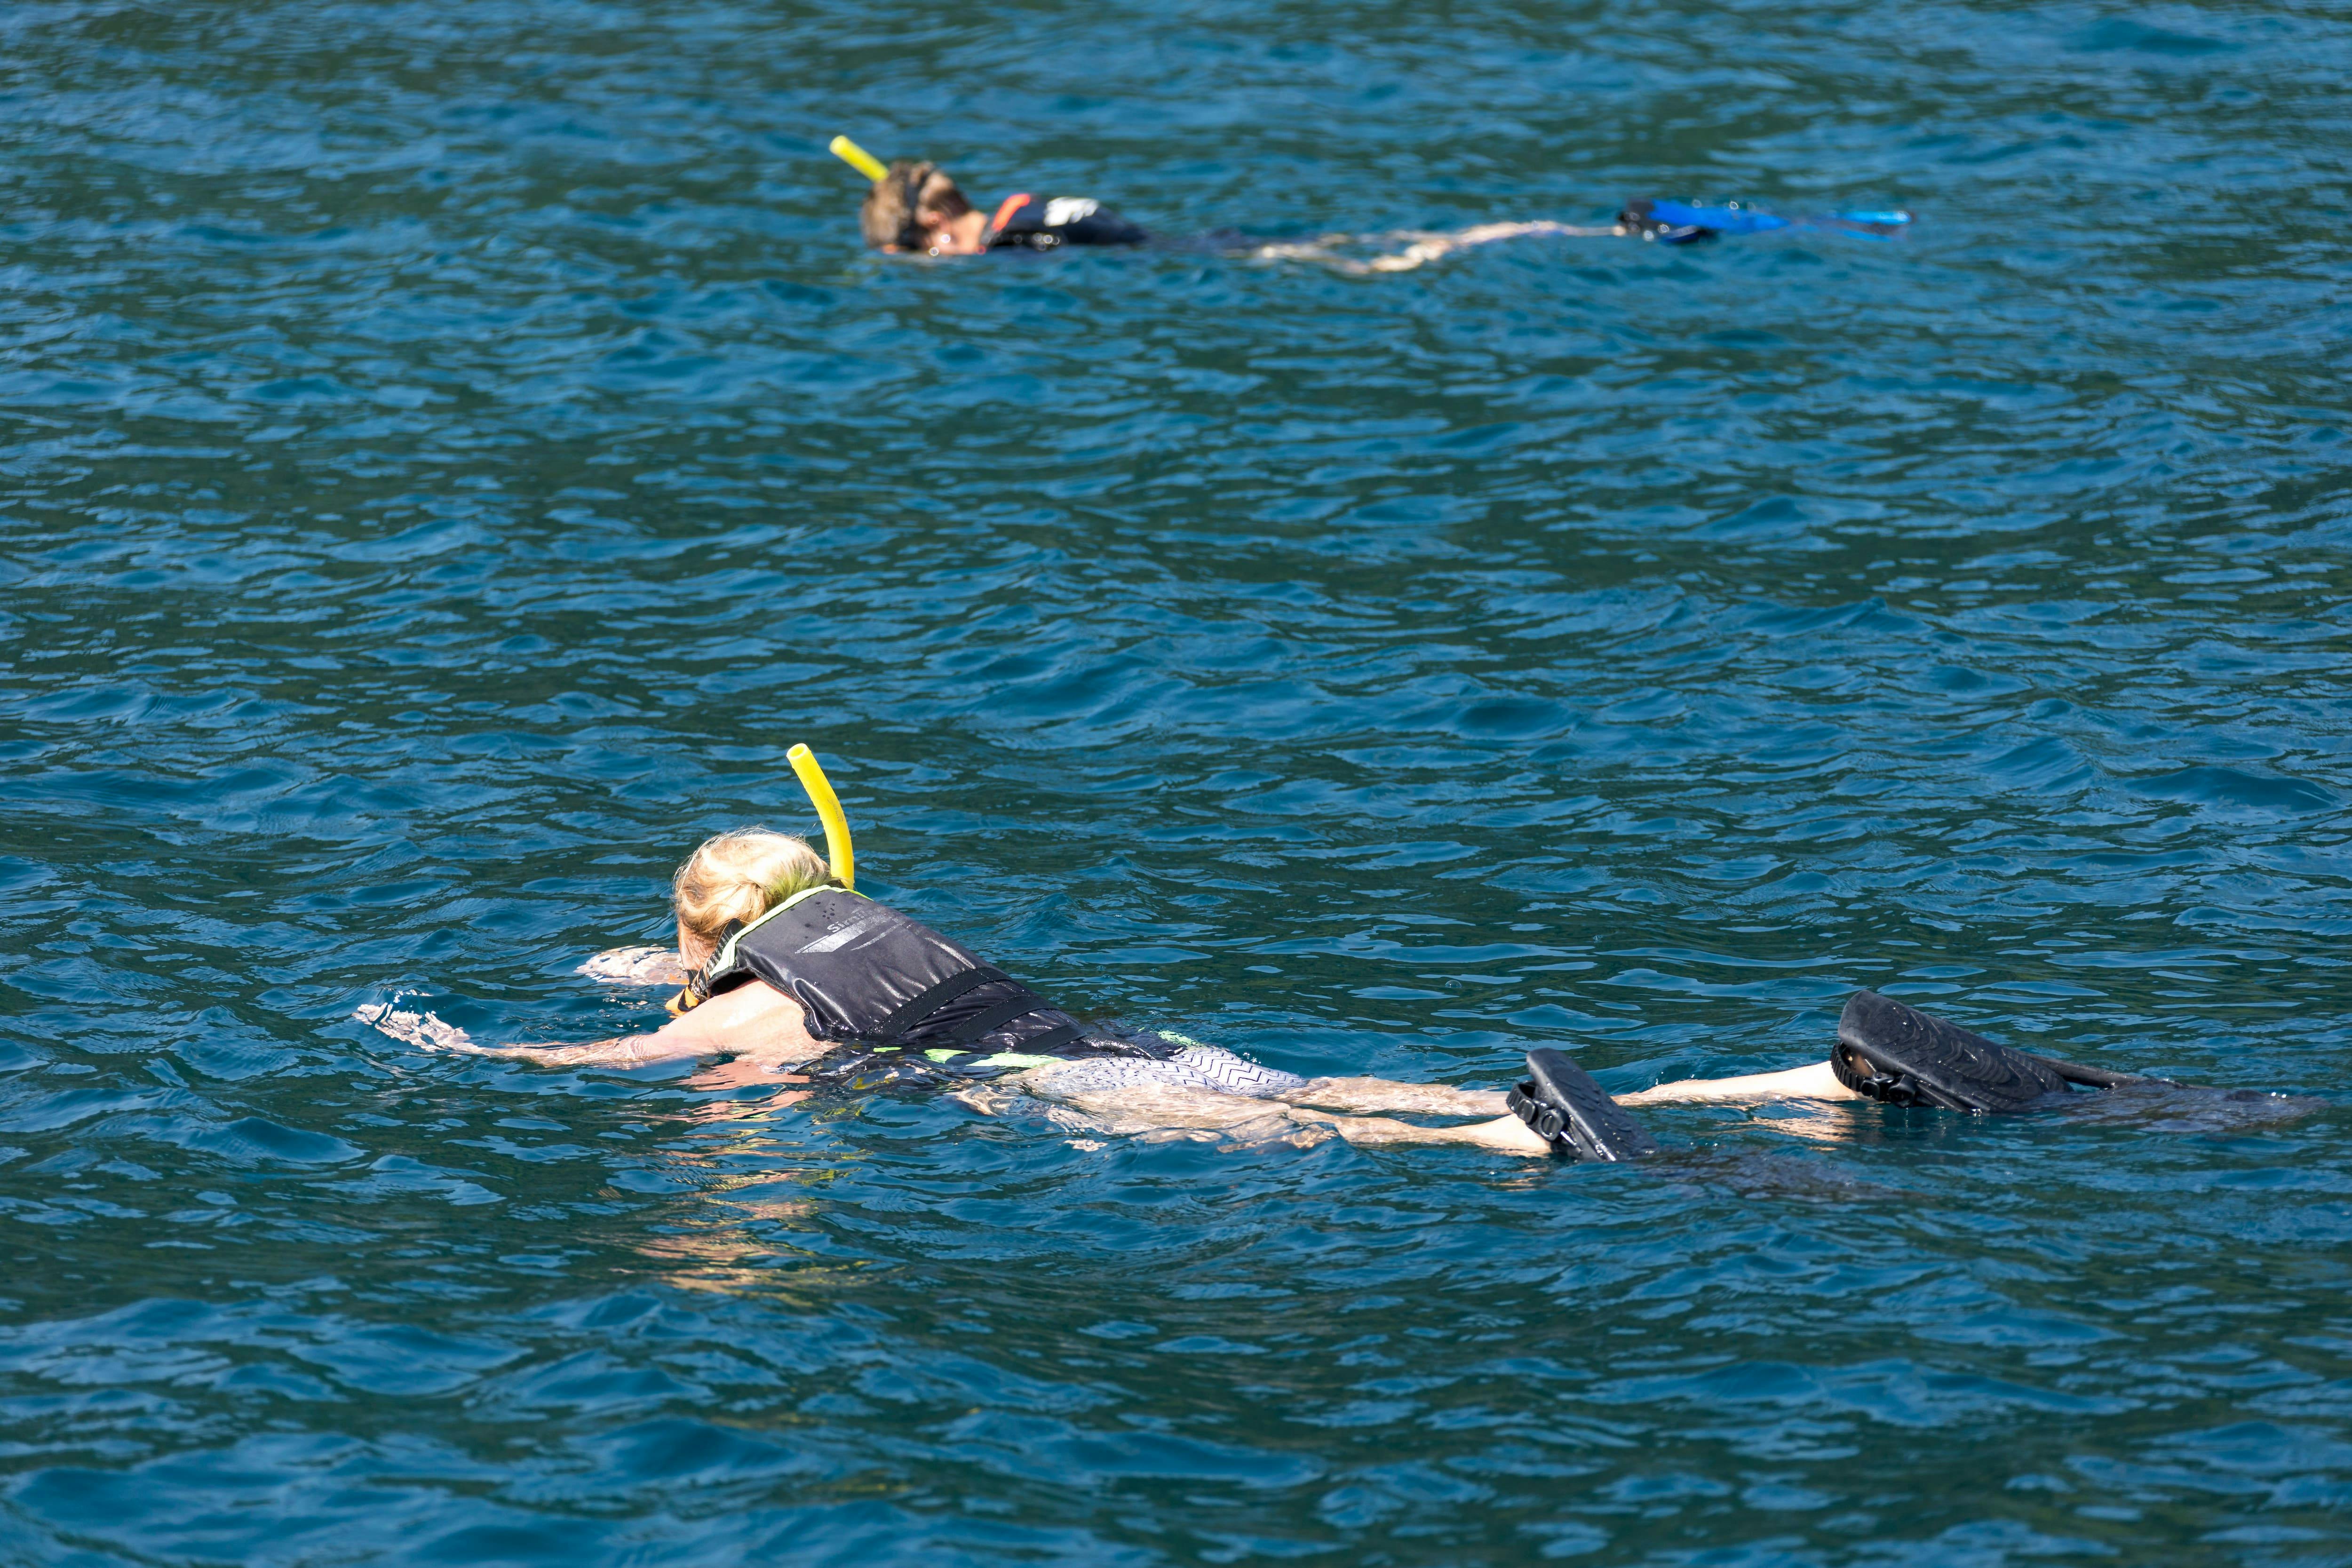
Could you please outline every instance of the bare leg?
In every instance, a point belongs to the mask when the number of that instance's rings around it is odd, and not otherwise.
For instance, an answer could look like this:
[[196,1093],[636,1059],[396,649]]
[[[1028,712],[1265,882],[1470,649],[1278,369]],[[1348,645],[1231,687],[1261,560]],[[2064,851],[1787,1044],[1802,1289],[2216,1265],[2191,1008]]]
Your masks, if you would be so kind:
[[[1493,1117],[1506,1109],[1502,1093],[1397,1082],[1371,1078],[1318,1079],[1282,1097],[1292,1104],[1359,1113],[1392,1113]],[[1793,1099],[1850,1100],[1861,1098],[1839,1081],[1826,1061],[1784,1071],[1712,1079],[1680,1080],[1612,1097],[1622,1105],[1686,1102],[1728,1102]]]
[[1618,226],[1570,226],[1553,222],[1486,224],[1448,234],[1420,235],[1402,251],[1372,258],[1365,267],[1372,272],[1391,272],[1410,270],[1459,250],[1500,240],[1536,236],[1566,237],[1622,236],[1624,230]]
[[[1242,1136],[1279,1135],[1284,1121],[1308,1134],[1327,1130],[1358,1144],[1454,1143],[1522,1154],[1547,1154],[1549,1146],[1511,1115],[1465,1126],[1428,1128],[1389,1120],[1338,1116],[1289,1104],[1184,1087],[1140,1084],[1064,1093],[1054,1090],[1055,1068],[1044,1068],[1021,1075],[1022,1085],[1038,1097],[1082,1110],[1107,1133],[1132,1135],[1182,1129],[1227,1131]],[[1488,1109],[1483,1102],[1473,1108],[1474,1113]],[[1461,1114],[1459,1106],[1448,1105],[1446,1110]],[[1396,1089],[1412,1089],[1418,1086],[1392,1085]]]
[[1506,1115],[1491,1121],[1464,1125],[1433,1128],[1376,1118],[1330,1117],[1329,1124],[1352,1144],[1412,1143],[1464,1144],[1517,1155],[1541,1156],[1551,1153],[1551,1145],[1514,1115]]
[[1506,1111],[1505,1099],[1501,1092],[1469,1090],[1440,1085],[1405,1083],[1374,1078],[1326,1078],[1311,1080],[1301,1089],[1280,1097],[1293,1104],[1345,1111],[1493,1117]]
[[1649,1089],[1613,1097],[1620,1104],[1630,1105],[1679,1101],[1730,1101],[1796,1098],[1820,1100],[1853,1100],[1861,1098],[1839,1081],[1826,1061],[1784,1071],[1714,1079],[1687,1079],[1658,1085]]
[[[1316,261],[1353,276],[1411,271],[1462,249],[1503,240],[1532,237],[1575,237],[1622,236],[1626,231],[1622,226],[1575,226],[1549,221],[1486,224],[1451,232],[1403,230],[1374,235],[1331,234],[1311,241],[1265,244],[1247,253],[1255,259]],[[1342,255],[1332,247],[1350,243],[1403,244],[1402,249],[1364,259]]]

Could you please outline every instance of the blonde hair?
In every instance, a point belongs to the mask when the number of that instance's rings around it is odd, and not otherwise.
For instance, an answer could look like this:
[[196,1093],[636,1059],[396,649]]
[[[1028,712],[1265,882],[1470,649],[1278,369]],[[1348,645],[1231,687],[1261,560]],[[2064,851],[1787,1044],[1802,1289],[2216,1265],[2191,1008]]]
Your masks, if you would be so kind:
[[675,872],[672,893],[684,957],[690,939],[704,963],[716,952],[723,931],[730,921],[750,922],[794,894],[829,883],[833,879],[827,862],[800,837],[754,826],[719,835],[705,841]]

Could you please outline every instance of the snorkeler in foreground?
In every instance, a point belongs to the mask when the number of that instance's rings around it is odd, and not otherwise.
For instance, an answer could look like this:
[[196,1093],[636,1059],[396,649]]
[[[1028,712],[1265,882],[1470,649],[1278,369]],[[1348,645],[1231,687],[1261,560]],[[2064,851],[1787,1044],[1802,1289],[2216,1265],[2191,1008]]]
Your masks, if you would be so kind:
[[[1664,1101],[1860,1100],[1985,1114],[2042,1110],[2082,1089],[2200,1098],[2234,1121],[2303,1115],[2322,1104],[2307,1097],[2215,1090],[2073,1064],[2011,1048],[1866,990],[1847,1000],[1828,1061],[1780,1072],[1674,1082],[1613,1098],[1561,1050],[1528,1051],[1527,1078],[1506,1094],[1366,1078],[1305,1079],[1172,1034],[1085,1025],[1002,970],[924,924],[856,893],[854,849],[838,800],[807,746],[787,754],[824,822],[829,858],[793,836],[751,827],[707,839],[678,870],[672,884],[677,949],[611,949],[581,967],[606,982],[681,985],[669,1023],[650,1035],[575,1046],[481,1047],[435,1017],[371,1005],[357,1016],[413,1045],[562,1065],[638,1066],[694,1058],[733,1058],[730,1088],[767,1079],[864,1089],[949,1086],[972,1109],[995,1113],[1026,1095],[1065,1127],[1118,1134],[1226,1136],[1249,1142],[1464,1144],[1507,1153],[1617,1162],[1653,1156],[1659,1148],[1625,1108]],[[1434,1128],[1393,1120],[1398,1113],[1478,1120]]]
[[[855,857],[838,802],[807,747],[789,755],[825,824],[830,861],[796,837],[752,827],[709,838],[679,868],[672,885],[677,950],[613,949],[582,967],[600,980],[681,986],[668,1023],[652,1034],[580,1046],[480,1047],[429,1016],[364,1007],[362,1017],[414,1044],[562,1065],[634,1065],[731,1057],[764,1077],[867,1089],[889,1086],[956,1087],[976,1110],[1003,1110],[1007,1089],[1048,1103],[1065,1123],[1112,1133],[1245,1129],[1305,1142],[1335,1133],[1357,1143],[1456,1143],[1516,1154],[1629,1161],[1657,1149],[1624,1108],[1668,1100],[1863,1100],[1979,1112],[2022,1110],[2075,1086],[2101,1089],[2147,1081],[2010,1049],[1868,991],[1848,1001],[1829,1061],[1782,1072],[1678,1082],[1613,1098],[1559,1050],[1528,1052],[1528,1077],[1507,1095],[1367,1078],[1304,1079],[1177,1036],[1085,1024],[950,938],[854,891]],[[1466,1124],[1430,1127],[1392,1120],[1395,1113],[1479,1118]]]
[[[1045,251],[1067,247],[1134,247],[1149,242],[1148,233],[1087,197],[1039,198],[1024,192],[1006,198],[990,213],[974,206],[950,176],[930,161],[898,160],[886,165],[845,136],[835,137],[829,149],[872,182],[859,216],[866,245],[884,253],[950,257],[1013,250]],[[1313,261],[1355,275],[1412,270],[1449,255],[1505,240],[1533,237],[1633,237],[1675,245],[1693,244],[1726,234],[1752,235],[1791,229],[1832,230],[1885,238],[1901,233],[1912,219],[1906,211],[1859,212],[1791,220],[1734,203],[1709,206],[1644,198],[1628,202],[1612,225],[1575,225],[1549,221],[1488,223],[1454,231],[1403,230],[1376,235],[1333,234],[1302,241],[1249,243],[1229,234],[1213,247],[1257,259]],[[1347,247],[1402,246],[1368,258],[1347,254]]]
[[[1861,1099],[1976,1112],[2021,1111],[2075,1087],[2109,1088],[2145,1080],[2015,1051],[1867,991],[1848,1002],[1829,1061],[1783,1072],[1675,1082],[1612,1098],[1560,1050],[1528,1052],[1528,1078],[1506,1094],[1365,1078],[1304,1079],[1177,1036],[1083,1024],[1024,984],[928,926],[852,891],[804,840],[752,827],[708,839],[677,871],[673,887],[678,949],[620,948],[595,956],[582,972],[612,983],[682,985],[668,1023],[652,1034],[577,1046],[479,1047],[436,1020],[372,1006],[361,1016],[411,1044],[555,1065],[629,1067],[725,1057],[754,1069],[730,1081],[815,1082],[859,1091],[893,1086],[957,1089],[973,1109],[1000,1111],[1024,1094],[1072,1129],[1121,1134],[1206,1129],[1307,1143],[1335,1133],[1359,1144],[1454,1143],[1511,1153],[1622,1162],[1657,1152],[1625,1108],[1670,1101]],[[1480,1120],[1433,1128],[1392,1120],[1395,1113]]]

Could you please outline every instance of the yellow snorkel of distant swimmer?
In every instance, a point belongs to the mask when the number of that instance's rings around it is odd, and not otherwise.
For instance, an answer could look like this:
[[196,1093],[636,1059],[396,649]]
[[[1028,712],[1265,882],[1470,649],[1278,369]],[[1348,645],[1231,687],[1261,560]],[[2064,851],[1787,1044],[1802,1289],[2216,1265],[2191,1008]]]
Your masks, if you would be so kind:
[[[834,788],[810,748],[805,743],[793,743],[786,756],[822,822],[826,846],[826,861],[832,876],[843,888],[854,890],[855,872],[854,847],[845,816]],[[667,1004],[667,1010],[674,1018],[698,1005],[702,999],[698,974]]]
[[[835,135],[828,144],[828,150],[877,184],[888,178],[888,170],[882,163],[845,135]],[[816,776],[821,786],[823,776],[819,772]],[[803,773],[803,784],[807,783],[807,775]],[[813,795],[817,786],[812,785]],[[829,788],[825,795],[830,798]]]

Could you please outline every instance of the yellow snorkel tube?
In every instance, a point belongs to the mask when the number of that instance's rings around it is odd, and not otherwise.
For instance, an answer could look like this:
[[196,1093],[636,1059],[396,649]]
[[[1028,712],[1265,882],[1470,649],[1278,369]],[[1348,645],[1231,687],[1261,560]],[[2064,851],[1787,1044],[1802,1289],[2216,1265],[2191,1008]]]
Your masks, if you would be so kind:
[[[877,184],[888,178],[888,170],[882,163],[845,135],[836,134],[828,144],[828,150]],[[803,784],[808,782],[808,774],[803,773]],[[819,772],[815,776],[822,784],[823,776]],[[828,788],[825,793],[829,800],[831,795]],[[817,786],[812,785],[813,796]],[[805,747],[796,749],[804,752]]]
[[834,790],[811,749],[803,743],[794,743],[786,755],[822,822],[826,844],[826,857],[832,874],[846,888],[854,890],[855,871],[853,845],[845,816]]

